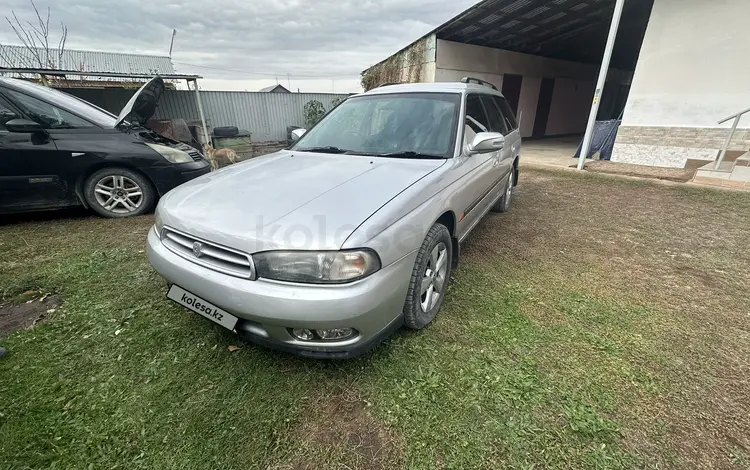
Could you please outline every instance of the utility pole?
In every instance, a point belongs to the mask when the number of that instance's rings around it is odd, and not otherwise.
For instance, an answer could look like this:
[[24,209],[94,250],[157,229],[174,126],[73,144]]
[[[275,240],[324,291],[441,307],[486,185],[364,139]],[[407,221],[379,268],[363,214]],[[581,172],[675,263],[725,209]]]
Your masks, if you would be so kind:
[[624,0],[616,0],[616,2],[608,37],[596,87],[591,109],[582,145],[577,169],[582,170],[584,166],[587,155],[590,149],[593,136],[594,127],[604,86],[605,86],[606,79],[619,26],[624,4]]
[[287,76],[288,82],[288,88],[291,92],[291,76],[288,72]]

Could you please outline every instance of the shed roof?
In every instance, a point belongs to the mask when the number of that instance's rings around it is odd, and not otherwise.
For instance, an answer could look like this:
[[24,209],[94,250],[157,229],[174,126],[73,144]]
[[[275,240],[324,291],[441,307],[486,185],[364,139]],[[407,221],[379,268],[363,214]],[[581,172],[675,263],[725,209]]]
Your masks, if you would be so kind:
[[146,55],[122,53],[64,49],[61,64],[53,50],[48,59],[45,51],[37,47],[37,53],[42,59],[43,64],[41,67],[34,53],[24,46],[8,45],[0,45],[0,68],[21,68],[78,71],[94,74],[101,73],[136,75],[175,75],[175,70],[170,58],[166,56]]
[[275,85],[271,86],[265,87],[259,90],[259,92],[273,92],[280,93],[278,92],[286,93],[290,93],[290,90],[289,90],[285,87],[279,84]]

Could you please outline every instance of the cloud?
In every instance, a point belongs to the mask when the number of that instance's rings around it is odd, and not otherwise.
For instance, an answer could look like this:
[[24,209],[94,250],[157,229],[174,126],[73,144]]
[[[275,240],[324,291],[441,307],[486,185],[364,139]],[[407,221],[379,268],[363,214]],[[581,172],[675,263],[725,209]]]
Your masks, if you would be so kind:
[[[358,91],[358,73],[393,53],[473,4],[472,0],[447,1],[433,0],[317,0],[313,1],[291,0],[168,0],[154,1],[132,0],[71,0],[64,2],[37,0],[37,8],[52,7],[52,23],[63,21],[69,28],[68,48],[159,54],[167,54],[173,27],[178,30],[173,53],[176,70],[181,73],[197,73],[207,78],[203,88],[254,89],[276,82],[309,91],[330,91],[332,87],[341,92]],[[34,19],[28,0],[3,0],[5,13],[13,10],[24,20]],[[18,43],[8,26],[0,29],[0,43]],[[254,74],[222,71],[214,69],[258,72]]]

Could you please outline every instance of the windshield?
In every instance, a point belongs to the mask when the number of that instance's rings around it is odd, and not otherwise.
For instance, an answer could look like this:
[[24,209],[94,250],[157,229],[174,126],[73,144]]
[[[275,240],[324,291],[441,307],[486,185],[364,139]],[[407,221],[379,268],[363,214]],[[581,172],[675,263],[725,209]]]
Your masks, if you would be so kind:
[[452,156],[455,142],[456,122],[460,104],[460,93],[401,93],[354,97],[344,102],[332,111],[293,146],[292,150],[380,156],[397,156],[405,158],[448,158]]
[[34,97],[38,98],[65,109],[101,127],[113,128],[117,122],[117,118],[113,115],[78,98],[54,89],[19,80],[13,81],[13,86]]

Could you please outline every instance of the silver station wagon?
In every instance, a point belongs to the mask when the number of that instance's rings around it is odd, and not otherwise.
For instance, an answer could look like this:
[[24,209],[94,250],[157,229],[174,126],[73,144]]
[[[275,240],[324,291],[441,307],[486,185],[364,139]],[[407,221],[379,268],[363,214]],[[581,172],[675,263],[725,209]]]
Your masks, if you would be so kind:
[[443,302],[451,273],[459,259],[460,244],[488,211],[507,212],[516,183],[521,145],[518,124],[505,98],[491,84],[468,77],[457,83],[437,83],[385,85],[347,99],[308,131],[294,130],[296,141],[286,150],[233,165],[183,184],[165,195],[158,204],[155,225],[148,235],[148,254],[151,264],[170,284],[168,298],[236,333],[244,340],[310,357],[343,358],[363,354],[400,327],[423,329],[435,318]]

